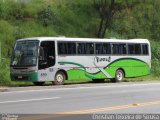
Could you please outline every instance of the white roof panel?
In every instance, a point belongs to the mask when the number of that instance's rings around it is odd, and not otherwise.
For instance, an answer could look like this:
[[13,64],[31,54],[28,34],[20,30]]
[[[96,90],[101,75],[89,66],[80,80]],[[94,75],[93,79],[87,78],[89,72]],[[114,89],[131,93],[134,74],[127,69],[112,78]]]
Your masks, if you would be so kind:
[[127,39],[129,40],[121,39],[107,39],[103,38],[105,39],[93,38],[73,38],[59,37],[34,37],[32,38],[26,38],[17,40],[17,41],[28,40],[35,40],[44,41],[48,40],[51,41],[49,40],[53,41],[51,40],[56,41],[77,41],[84,42],[82,41],[87,42],[85,41],[90,42],[122,42],[127,43],[125,42],[130,43],[148,43],[150,42],[146,39]]

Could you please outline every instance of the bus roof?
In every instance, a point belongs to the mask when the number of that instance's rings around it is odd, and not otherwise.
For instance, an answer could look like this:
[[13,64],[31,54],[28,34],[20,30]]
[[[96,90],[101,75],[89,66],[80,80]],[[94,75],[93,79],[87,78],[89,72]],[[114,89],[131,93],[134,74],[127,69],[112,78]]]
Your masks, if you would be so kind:
[[130,43],[148,43],[150,42],[146,39],[137,39],[139,38],[135,39],[118,39],[114,38],[110,39],[107,39],[103,38],[105,39],[93,38],[73,38],[59,37],[32,37],[34,38],[30,38],[18,39],[17,41],[29,40],[33,40],[46,41],[79,41],[84,42],[82,41],[87,42],[85,41],[90,42],[122,42],[127,43],[125,42]]

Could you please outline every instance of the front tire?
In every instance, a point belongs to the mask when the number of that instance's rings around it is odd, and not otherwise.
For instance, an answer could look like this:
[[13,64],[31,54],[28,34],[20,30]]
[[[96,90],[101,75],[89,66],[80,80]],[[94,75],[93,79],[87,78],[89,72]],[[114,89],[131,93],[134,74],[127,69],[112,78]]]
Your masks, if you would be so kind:
[[116,72],[115,77],[115,82],[122,82],[124,78],[124,72],[120,69],[119,68]]
[[55,80],[53,81],[54,85],[63,85],[65,80],[66,80],[66,77],[64,73],[60,71],[58,72],[57,72],[55,76]]

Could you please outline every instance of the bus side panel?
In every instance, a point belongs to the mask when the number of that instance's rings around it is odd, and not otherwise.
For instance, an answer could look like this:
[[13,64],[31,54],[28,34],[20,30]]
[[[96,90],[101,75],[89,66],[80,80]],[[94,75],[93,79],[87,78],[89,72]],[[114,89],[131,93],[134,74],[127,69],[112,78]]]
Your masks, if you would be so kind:
[[70,70],[67,71],[68,76],[68,80],[78,80],[83,79],[87,80],[91,79],[86,76],[86,72],[82,70],[74,69]]
[[[135,77],[147,75],[150,73],[150,69],[148,61],[148,57],[138,56],[133,57],[131,56],[124,57],[124,56],[119,57],[115,56],[111,56],[111,60],[110,62],[106,61],[100,61],[96,63],[95,57],[93,56],[67,56],[65,57],[59,57],[58,64],[59,64],[58,68],[66,71],[68,76],[68,80],[76,80],[83,79],[87,80],[92,79],[113,78],[115,77],[115,74],[118,69],[123,69],[124,73],[125,73],[125,77]],[[102,70],[103,69],[108,75],[107,77]],[[102,58],[106,58],[107,57],[101,56],[98,57]]]
[[[103,79],[107,78],[102,72],[94,73],[88,73],[87,71],[79,70],[72,70],[74,69],[67,71],[69,81],[70,80],[75,80],[73,79],[78,80],[83,79],[87,80],[96,79],[100,79],[105,78]],[[96,68],[89,68],[92,69],[98,69]]]
[[[106,76],[99,70],[99,66],[95,66],[94,62],[95,58],[95,56],[67,56],[63,57],[59,57],[58,62],[59,66],[57,67],[60,69],[62,69],[66,71],[68,76],[68,80],[76,80],[83,79],[87,80],[91,79],[106,78]],[[104,66],[101,65],[102,69]]]
[[137,59],[136,61],[136,59],[128,58],[129,59],[125,59],[119,60],[115,62],[114,62],[107,67],[109,68],[104,69],[114,78],[116,71],[116,70],[121,69],[124,71],[125,75],[125,77],[135,77],[147,75],[150,73],[150,69],[148,64],[144,62]]

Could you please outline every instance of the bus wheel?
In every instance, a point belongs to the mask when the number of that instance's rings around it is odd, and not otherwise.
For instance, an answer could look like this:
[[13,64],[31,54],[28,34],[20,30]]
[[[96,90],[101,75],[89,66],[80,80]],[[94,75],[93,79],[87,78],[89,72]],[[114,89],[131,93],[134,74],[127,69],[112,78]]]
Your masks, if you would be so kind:
[[45,82],[33,82],[33,84],[37,86],[41,86],[44,85]]
[[60,71],[58,72],[57,72],[55,76],[55,80],[52,82],[56,85],[63,85],[65,80],[66,80],[66,77],[64,73]]
[[115,82],[122,82],[124,78],[124,72],[120,69],[119,68],[116,72],[115,77]]

